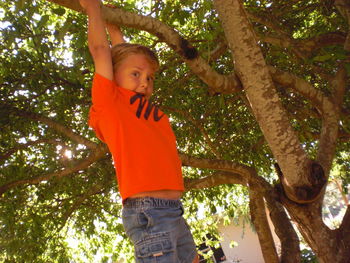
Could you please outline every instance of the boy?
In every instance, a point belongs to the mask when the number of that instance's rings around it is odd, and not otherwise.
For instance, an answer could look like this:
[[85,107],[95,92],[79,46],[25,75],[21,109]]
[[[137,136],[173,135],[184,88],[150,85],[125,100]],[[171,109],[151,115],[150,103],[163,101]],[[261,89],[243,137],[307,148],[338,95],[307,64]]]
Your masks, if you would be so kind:
[[92,91],[92,103],[89,124],[95,131],[98,137],[108,145],[114,160],[120,192],[123,200],[123,210],[122,214],[123,224],[126,232],[133,242],[135,247],[135,262],[185,263],[198,262],[195,244],[188,227],[182,216],[183,210],[180,199],[184,190],[183,180],[181,170],[181,162],[177,153],[175,137],[169,123],[168,117],[148,101],[153,89],[154,74],[159,66],[158,60],[152,51],[143,46],[139,45],[124,43],[123,37],[118,27],[108,25],[113,45],[119,44],[110,49],[100,10],[100,0],[78,0],[88,15],[89,24],[88,29],[88,37],[89,49],[95,65],[95,72]]

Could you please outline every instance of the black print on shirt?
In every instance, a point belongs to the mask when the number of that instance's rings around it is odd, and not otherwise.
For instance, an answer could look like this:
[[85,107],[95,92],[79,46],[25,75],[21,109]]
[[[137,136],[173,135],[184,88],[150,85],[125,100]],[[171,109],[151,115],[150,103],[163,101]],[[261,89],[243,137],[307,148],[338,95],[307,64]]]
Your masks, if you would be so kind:
[[139,99],[138,109],[137,107],[136,115],[139,119],[141,116],[141,114],[143,110],[147,103],[147,106],[144,115],[144,117],[147,121],[153,110],[153,120],[157,122],[165,115],[163,114],[159,116],[159,111],[157,107],[153,105],[149,100],[148,104],[147,101],[142,94],[136,94],[130,98],[130,103],[131,105],[135,103],[137,99],[138,101]]

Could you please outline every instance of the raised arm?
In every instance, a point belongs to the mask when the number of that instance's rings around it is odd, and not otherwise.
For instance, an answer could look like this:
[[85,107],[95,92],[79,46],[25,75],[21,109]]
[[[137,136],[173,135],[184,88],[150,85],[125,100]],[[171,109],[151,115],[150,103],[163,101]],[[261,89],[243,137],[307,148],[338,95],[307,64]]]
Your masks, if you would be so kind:
[[[114,24],[109,24],[111,23],[106,22],[106,27],[111,39],[112,45],[113,46],[118,44],[123,43],[125,42],[122,32],[119,26]],[[116,6],[112,4],[105,4],[106,7],[112,8],[116,8]]]
[[88,44],[90,52],[93,58],[94,63],[96,72],[108,79],[113,80],[113,71],[111,54],[110,47],[108,42],[105,28],[105,24],[102,19],[101,12],[100,4],[101,4],[100,0],[79,0],[80,4],[85,10],[88,16]]
[[126,42],[125,41],[123,37],[123,35],[119,26],[112,24],[106,23],[106,26],[110,36],[112,44],[112,46],[122,43]]

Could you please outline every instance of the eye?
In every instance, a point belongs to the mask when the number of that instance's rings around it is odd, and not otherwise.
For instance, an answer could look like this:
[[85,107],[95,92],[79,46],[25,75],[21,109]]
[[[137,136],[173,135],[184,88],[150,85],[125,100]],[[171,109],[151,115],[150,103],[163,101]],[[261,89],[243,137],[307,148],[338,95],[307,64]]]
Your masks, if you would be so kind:
[[150,76],[148,78],[147,76],[147,81],[153,82],[154,81],[154,77]]
[[140,75],[140,73],[136,71],[134,72],[132,72],[132,76],[137,77],[141,76]]

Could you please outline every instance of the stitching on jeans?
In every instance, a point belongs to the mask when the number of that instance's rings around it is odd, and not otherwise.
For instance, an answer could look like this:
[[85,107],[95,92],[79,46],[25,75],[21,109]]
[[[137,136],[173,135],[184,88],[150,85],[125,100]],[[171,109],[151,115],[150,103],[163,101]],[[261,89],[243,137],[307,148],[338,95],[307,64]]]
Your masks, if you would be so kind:
[[148,213],[146,212],[148,211],[143,211],[143,213],[147,219],[147,224],[146,228],[147,230],[153,226],[154,224],[152,216]]
[[143,239],[136,243],[135,244],[135,251],[138,258],[158,257],[164,255],[164,253],[174,253],[175,249],[175,245],[172,241],[170,237],[170,233],[168,232],[161,232],[157,233],[148,235]]

